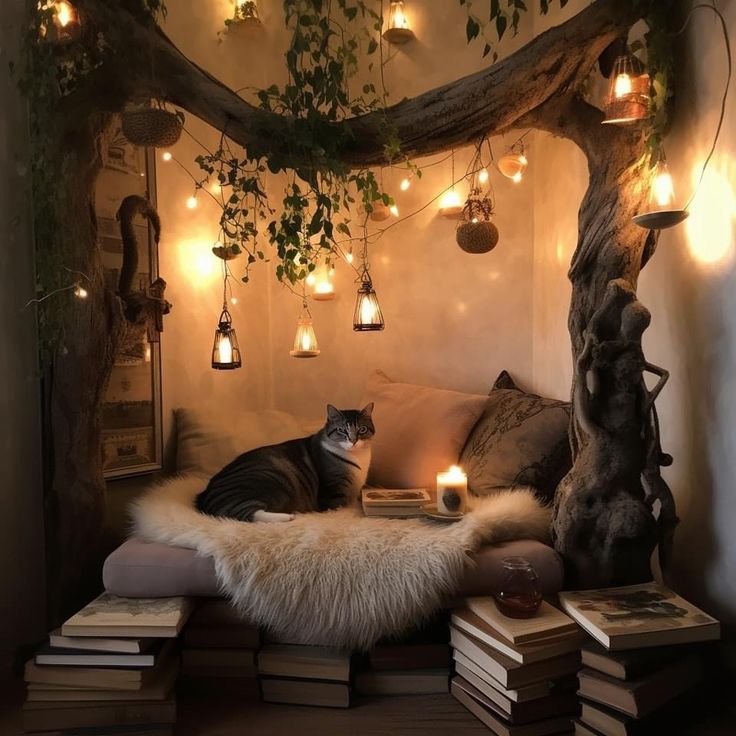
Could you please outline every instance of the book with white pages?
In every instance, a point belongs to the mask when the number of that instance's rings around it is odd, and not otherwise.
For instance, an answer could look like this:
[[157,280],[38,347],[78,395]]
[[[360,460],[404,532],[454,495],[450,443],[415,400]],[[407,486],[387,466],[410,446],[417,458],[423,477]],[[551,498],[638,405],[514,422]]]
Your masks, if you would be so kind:
[[545,601],[534,615],[528,618],[512,618],[503,614],[498,608],[493,598],[487,596],[466,598],[466,605],[472,612],[513,644],[520,644],[529,643],[541,640],[574,635],[579,631],[578,624],[566,614]]
[[510,659],[521,664],[528,664],[553,658],[579,650],[582,642],[582,635],[574,633],[561,638],[557,637],[549,640],[542,640],[536,643],[514,644],[504,637],[487,623],[468,609],[456,609],[452,615],[452,624],[457,628],[470,634]]
[[56,629],[49,634],[49,646],[59,649],[87,650],[97,652],[105,652],[125,654],[140,654],[149,650],[157,640],[156,638],[119,638],[63,636],[60,629]]

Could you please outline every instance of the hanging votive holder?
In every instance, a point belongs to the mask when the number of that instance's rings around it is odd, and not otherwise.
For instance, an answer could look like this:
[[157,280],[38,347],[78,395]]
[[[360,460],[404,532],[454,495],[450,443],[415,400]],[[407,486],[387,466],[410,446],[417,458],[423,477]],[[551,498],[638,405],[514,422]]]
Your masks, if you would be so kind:
[[290,357],[301,358],[310,358],[317,357],[320,353],[313,325],[313,320],[305,302],[302,313],[297,322],[297,327],[294,341],[293,348],[290,352]]
[[367,270],[363,270],[360,286],[358,290],[354,312],[353,327],[354,331],[379,331],[384,329],[385,325],[384,320],[377,297]]
[[235,330],[232,326],[232,317],[224,304],[223,310],[220,316],[219,323],[215,335],[212,353],[212,368],[218,370],[230,370],[242,367],[241,355]]
[[623,54],[616,59],[610,79],[609,88],[604,109],[605,115],[604,124],[611,124],[628,125],[647,118],[649,114],[649,92],[650,82],[649,75],[644,72],[642,63],[631,54]]

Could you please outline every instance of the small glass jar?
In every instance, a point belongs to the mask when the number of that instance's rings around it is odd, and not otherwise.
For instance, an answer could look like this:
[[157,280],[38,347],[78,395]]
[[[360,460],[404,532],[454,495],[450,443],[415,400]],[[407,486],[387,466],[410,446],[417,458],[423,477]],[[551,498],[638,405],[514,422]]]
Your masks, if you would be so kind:
[[515,556],[503,558],[502,563],[504,571],[504,576],[500,591],[494,595],[497,606],[504,615],[514,618],[529,618],[535,615],[541,605],[542,599],[541,587],[539,578],[530,562],[522,557]]

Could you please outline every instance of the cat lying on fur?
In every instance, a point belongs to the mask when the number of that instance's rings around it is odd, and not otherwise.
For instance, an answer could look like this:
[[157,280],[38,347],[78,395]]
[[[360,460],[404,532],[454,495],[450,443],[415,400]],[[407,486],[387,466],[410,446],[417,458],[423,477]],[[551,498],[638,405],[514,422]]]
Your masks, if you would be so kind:
[[373,402],[361,410],[339,410],[331,405],[327,405],[327,420],[325,426],[314,435],[255,449],[240,455],[211,479],[206,489],[196,497],[196,507],[201,513],[244,521],[271,522],[290,522],[296,513],[322,511],[348,505],[356,500],[365,484],[371,457],[371,440],[375,432],[372,418]]

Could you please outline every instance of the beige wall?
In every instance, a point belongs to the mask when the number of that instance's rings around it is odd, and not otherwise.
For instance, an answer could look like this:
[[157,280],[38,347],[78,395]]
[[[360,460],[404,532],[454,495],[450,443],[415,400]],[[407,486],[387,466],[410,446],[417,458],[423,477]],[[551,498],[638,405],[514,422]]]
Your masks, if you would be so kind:
[[[675,464],[663,472],[675,495],[681,522],[676,538],[673,580],[681,591],[733,624],[736,620],[736,543],[733,531],[736,508],[733,480],[736,475],[736,395],[733,372],[736,355],[736,300],[734,289],[734,225],[736,214],[736,137],[731,96],[720,142],[686,224],[662,233],[657,253],[640,277],[639,295],[652,312],[652,324],[644,339],[648,359],[671,370],[672,378],[658,402],[665,450],[674,454]],[[583,155],[572,143],[538,134],[536,139],[533,367],[534,383],[543,392],[562,397],[569,392],[571,367],[565,323],[571,291],[565,276],[577,235],[576,213],[588,178]],[[725,80],[726,61],[719,26],[707,11],[700,10],[686,34],[679,53],[678,99],[674,127],[665,145],[680,202],[688,199],[714,134]],[[736,5],[719,3],[727,16],[731,38],[736,37]]]
[[17,57],[17,45],[25,3],[21,0],[10,0],[3,4],[3,21],[0,27],[0,196],[0,660],[4,651],[38,639],[45,629],[44,569],[44,544],[40,466],[39,389],[34,311],[22,307],[34,294],[34,284],[27,154],[27,131],[26,108],[9,73],[9,61]]

